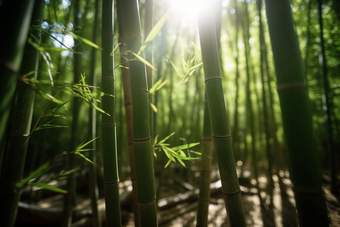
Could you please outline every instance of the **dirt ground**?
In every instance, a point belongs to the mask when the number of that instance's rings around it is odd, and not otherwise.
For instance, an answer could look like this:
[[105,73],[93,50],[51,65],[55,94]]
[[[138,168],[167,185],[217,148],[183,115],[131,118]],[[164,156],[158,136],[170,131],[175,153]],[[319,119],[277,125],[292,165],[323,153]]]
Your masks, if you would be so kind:
[[[261,191],[261,197],[265,205],[261,208],[254,180],[248,177],[240,179],[240,185],[242,192],[242,200],[247,226],[252,227],[293,227],[298,226],[296,214],[294,195],[291,187],[291,183],[286,173],[280,173],[284,183],[285,193],[281,193],[278,180],[278,176],[273,175],[274,185],[272,204],[270,207],[270,196],[266,194],[265,190],[267,183],[267,177],[260,177],[258,181]],[[196,226],[197,200],[198,189],[180,180],[163,181],[160,197],[158,210],[159,222],[159,227],[187,227]],[[38,203],[34,204],[30,204],[26,203],[26,208],[21,206],[19,210],[17,226],[59,226],[62,210],[62,195],[56,195],[45,199],[40,199]],[[208,217],[209,221],[208,227],[228,227],[228,221],[223,198],[219,187],[220,181],[216,181],[213,186],[214,190],[210,201]],[[329,184],[325,183],[324,188],[331,223],[330,227],[340,227],[340,208],[339,201],[340,197],[335,197],[329,190]],[[89,209],[90,200],[78,194],[76,211],[81,217],[72,224],[73,227],[80,227],[91,226],[89,219],[91,212]],[[130,227],[134,227],[133,215],[131,211],[132,200],[126,199],[122,209],[122,218],[123,226]],[[131,181],[120,182],[122,195],[126,193],[131,186]],[[101,214],[105,222],[105,204],[103,198],[98,201]]]

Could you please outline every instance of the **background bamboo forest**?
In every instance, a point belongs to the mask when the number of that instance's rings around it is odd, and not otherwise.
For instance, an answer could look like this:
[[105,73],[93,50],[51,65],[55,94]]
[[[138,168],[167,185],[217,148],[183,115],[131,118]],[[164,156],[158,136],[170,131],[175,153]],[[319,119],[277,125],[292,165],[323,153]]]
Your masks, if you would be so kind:
[[222,0],[206,1],[176,0],[71,0],[0,0],[0,73],[1,77],[0,90],[0,214],[1,226],[279,226],[340,226],[339,184],[340,116],[340,2],[335,0]]

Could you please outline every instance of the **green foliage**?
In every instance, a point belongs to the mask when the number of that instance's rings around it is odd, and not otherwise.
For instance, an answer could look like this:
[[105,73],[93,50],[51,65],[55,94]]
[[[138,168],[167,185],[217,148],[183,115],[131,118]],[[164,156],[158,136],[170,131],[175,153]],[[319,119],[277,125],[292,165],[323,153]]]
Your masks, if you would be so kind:
[[[165,166],[165,168],[172,162],[176,163],[177,160],[183,167],[186,167],[184,161],[191,161],[199,159],[198,157],[191,157],[191,153],[198,155],[202,155],[200,154],[202,153],[194,151],[189,148],[191,148],[200,144],[201,143],[191,143],[177,146],[173,147],[168,147],[171,145],[166,143],[165,143],[169,138],[175,134],[175,131],[168,136],[158,142],[158,134],[155,138],[153,146],[154,149],[154,156],[157,157],[157,153],[155,151],[159,151],[163,150],[163,151],[169,160],[168,161]],[[187,154],[183,151],[183,150],[187,150]]]

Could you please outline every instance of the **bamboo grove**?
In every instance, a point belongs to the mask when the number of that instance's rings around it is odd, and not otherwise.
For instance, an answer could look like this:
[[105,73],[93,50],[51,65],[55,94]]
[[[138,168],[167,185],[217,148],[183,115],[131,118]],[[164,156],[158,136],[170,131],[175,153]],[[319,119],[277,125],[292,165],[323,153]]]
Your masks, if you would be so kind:
[[[0,144],[0,207],[1,226],[19,226],[27,224],[34,226],[209,226],[254,226],[256,222],[263,226],[332,226],[340,221],[330,206],[329,197],[338,198],[339,188],[338,180],[340,140],[340,77],[340,2],[333,0],[216,0],[212,1],[172,0],[34,0],[30,1],[0,0],[1,35],[0,40]],[[249,208],[247,198],[253,198],[253,208]],[[256,218],[251,209],[258,210],[259,214]],[[293,212],[286,216],[284,211],[289,209]],[[218,205],[224,210],[215,213]]]

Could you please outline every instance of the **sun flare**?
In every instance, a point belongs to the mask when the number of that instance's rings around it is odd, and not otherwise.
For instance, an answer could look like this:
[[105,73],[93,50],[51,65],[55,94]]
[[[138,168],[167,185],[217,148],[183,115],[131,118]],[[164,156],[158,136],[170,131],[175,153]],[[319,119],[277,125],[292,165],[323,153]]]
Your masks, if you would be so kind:
[[196,18],[197,13],[201,11],[200,10],[204,9],[205,4],[209,4],[209,1],[203,0],[172,0],[171,3],[171,8],[172,12],[173,12],[180,15],[180,16],[184,16],[189,18],[192,19]]

